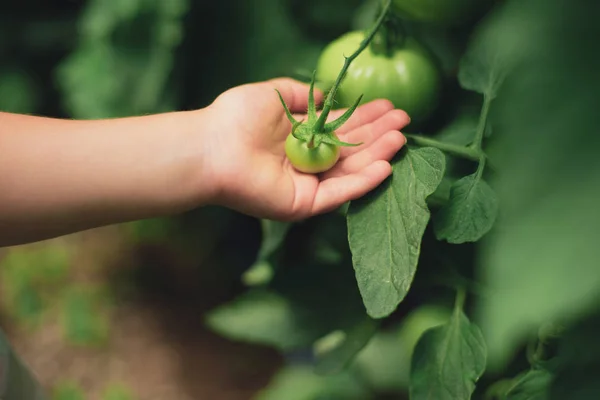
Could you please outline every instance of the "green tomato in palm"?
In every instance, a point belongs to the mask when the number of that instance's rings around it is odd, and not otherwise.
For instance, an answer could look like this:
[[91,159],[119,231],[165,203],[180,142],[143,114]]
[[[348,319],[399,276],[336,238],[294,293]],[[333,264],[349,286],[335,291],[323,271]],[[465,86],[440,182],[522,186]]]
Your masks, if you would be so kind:
[[[393,49],[389,54],[377,53],[370,47],[366,48],[351,64],[335,96],[336,107],[349,107],[359,96],[363,95],[362,103],[383,98],[390,100],[394,106],[407,112],[413,123],[423,122],[433,113],[439,102],[442,86],[441,74],[433,59],[422,45],[413,38],[407,37],[401,45]],[[329,44],[322,52],[317,63],[317,79],[321,84],[321,88],[329,89],[333,84],[345,61],[344,57],[353,53],[360,45],[365,36],[363,31],[350,31]]]
[[[337,145],[326,143],[322,143],[315,145],[306,141],[298,139],[290,133],[286,139],[285,144],[285,153],[290,162],[298,171],[311,174],[315,174],[324,172],[332,168],[338,162],[340,155],[340,149]],[[334,134],[336,138],[338,137]]]
[[456,25],[464,23],[469,20],[492,4],[493,0],[393,0],[393,9],[399,16],[416,21],[448,25]]

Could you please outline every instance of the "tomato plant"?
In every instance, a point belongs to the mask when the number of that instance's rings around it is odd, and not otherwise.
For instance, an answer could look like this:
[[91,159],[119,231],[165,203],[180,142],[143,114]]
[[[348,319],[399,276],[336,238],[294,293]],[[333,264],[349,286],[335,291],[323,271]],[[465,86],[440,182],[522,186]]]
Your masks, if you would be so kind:
[[[440,72],[431,56],[422,45],[413,38],[403,38],[398,44],[390,44],[390,49],[378,49],[372,46],[361,53],[349,68],[338,90],[336,99],[338,107],[349,107],[359,94],[363,94],[362,103],[381,98],[389,99],[395,106],[407,112],[413,122],[423,121],[431,114],[438,104],[442,85]],[[334,83],[337,73],[345,61],[344,56],[357,47],[364,38],[364,33],[360,31],[352,31],[343,35],[328,45],[322,52],[317,65],[317,79],[325,83]]]
[[[581,29],[568,29],[569,24],[598,25],[583,8],[567,7],[567,0],[550,3],[539,0],[501,2],[484,20],[475,18],[490,2],[397,0],[393,11],[404,19],[387,18],[366,49],[355,58],[335,90],[336,106],[351,107],[359,93],[364,101],[383,96],[427,124],[407,126],[408,143],[392,160],[393,175],[378,188],[333,213],[296,224],[283,225],[263,220],[263,244],[255,265],[271,271],[258,280],[245,280],[249,291],[211,311],[206,323],[227,338],[276,347],[289,362],[254,399],[312,399],[318,392],[334,399],[378,399],[389,398],[469,400],[588,399],[600,397],[600,388],[590,371],[600,366],[600,352],[597,345],[600,281],[596,279],[598,252],[591,237],[600,222],[595,211],[600,193],[592,182],[600,176],[600,164],[593,154],[599,147],[592,93],[583,89],[593,80],[600,61]],[[344,59],[365,39],[365,33],[355,29],[324,44],[315,78],[326,91],[338,80]],[[448,37],[452,53],[460,50],[460,62],[451,64],[442,83],[436,71],[437,62],[409,32],[407,19],[425,37]],[[576,141],[559,139],[572,123],[578,126]],[[565,146],[581,161],[571,164]],[[444,41],[437,42],[438,54],[443,54]],[[573,107],[563,106],[566,93]],[[462,26],[441,29],[445,23]],[[578,296],[582,290],[595,296]]]

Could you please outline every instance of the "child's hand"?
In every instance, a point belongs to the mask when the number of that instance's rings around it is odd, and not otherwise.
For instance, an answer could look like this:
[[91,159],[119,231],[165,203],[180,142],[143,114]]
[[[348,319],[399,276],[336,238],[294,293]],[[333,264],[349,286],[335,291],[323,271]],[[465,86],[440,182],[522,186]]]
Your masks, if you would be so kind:
[[[306,113],[308,101],[308,85],[286,78],[245,85],[231,89],[220,96],[206,109],[207,121],[203,122],[206,131],[201,137],[204,154],[203,175],[218,188],[214,202],[257,217],[284,220],[294,220],[333,210],[348,201],[360,197],[373,189],[391,174],[390,160],[407,141],[399,131],[410,122],[406,112],[394,110],[390,101],[380,100],[359,107],[347,123],[337,132],[341,141],[364,143],[356,147],[342,147],[340,161],[330,170],[320,175],[303,174],[295,170],[285,156],[284,142],[291,129],[291,124],[285,116],[284,110],[274,89],[278,89],[293,113]],[[318,103],[322,101],[323,94],[315,90],[315,98]],[[341,111],[331,112],[330,120],[340,115]],[[297,121],[305,117],[298,115]]]

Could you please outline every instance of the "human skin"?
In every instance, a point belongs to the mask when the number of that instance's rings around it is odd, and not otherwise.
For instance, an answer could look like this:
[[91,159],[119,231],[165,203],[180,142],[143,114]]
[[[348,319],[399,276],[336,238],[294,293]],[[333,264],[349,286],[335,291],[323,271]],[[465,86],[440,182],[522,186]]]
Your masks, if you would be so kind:
[[[302,119],[308,104],[308,86],[288,78],[277,79],[238,86],[223,93],[210,105],[203,109],[115,119],[77,121],[0,112],[0,246],[24,244],[103,226],[147,218],[172,215],[207,205],[219,205],[256,217],[287,221],[303,219],[332,210],[371,191],[391,174],[390,160],[407,141],[399,131],[409,123],[409,117],[386,100],[377,100],[359,107],[349,121],[337,132],[340,139],[347,142],[364,142],[358,147],[343,147],[340,161],[330,170],[318,176],[295,171],[284,154],[284,140],[292,129],[274,89],[278,89],[297,119]],[[323,94],[317,91],[315,95],[317,102],[322,102]],[[343,109],[331,113],[330,120],[340,115]]]

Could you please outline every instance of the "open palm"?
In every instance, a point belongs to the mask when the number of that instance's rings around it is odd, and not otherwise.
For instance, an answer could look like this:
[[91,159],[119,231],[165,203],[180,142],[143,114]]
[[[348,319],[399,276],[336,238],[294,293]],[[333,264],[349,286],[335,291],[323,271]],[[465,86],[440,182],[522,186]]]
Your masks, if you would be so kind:
[[[227,149],[215,159],[213,168],[220,172],[223,189],[219,203],[248,214],[258,217],[282,220],[296,220],[333,210],[348,201],[360,197],[373,189],[391,174],[390,160],[407,141],[399,131],[410,122],[406,112],[393,109],[393,105],[387,100],[377,100],[359,107],[348,121],[336,132],[340,140],[353,143],[362,142],[358,147],[342,147],[339,162],[329,171],[317,175],[298,172],[290,163],[285,154],[284,142],[292,127],[274,89],[278,89],[287,105],[299,120],[303,119],[308,105],[308,85],[286,78],[281,78],[263,82],[239,86],[224,93],[209,107],[218,120],[222,134],[211,135],[215,142],[214,149]],[[330,113],[329,120],[337,118],[344,110],[338,110]],[[322,93],[314,93],[318,104],[322,100]]]

